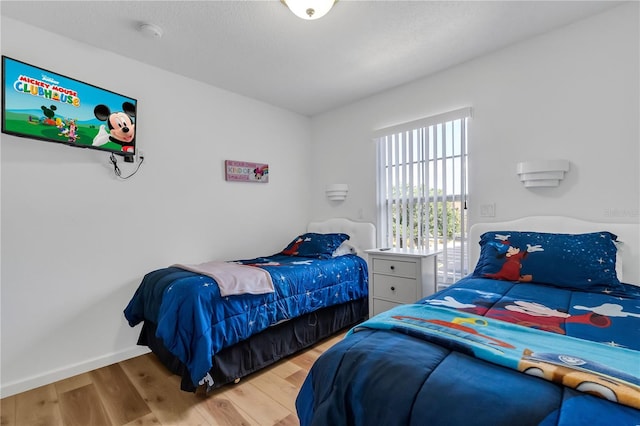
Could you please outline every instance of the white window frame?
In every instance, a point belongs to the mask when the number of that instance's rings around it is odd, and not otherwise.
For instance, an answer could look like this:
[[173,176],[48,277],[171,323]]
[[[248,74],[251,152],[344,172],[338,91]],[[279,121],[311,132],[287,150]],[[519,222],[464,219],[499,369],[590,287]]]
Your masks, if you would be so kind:
[[[468,192],[467,174],[468,162],[467,148],[468,136],[468,120],[471,116],[472,109],[468,107],[382,129],[374,132],[374,139],[377,145],[377,203],[378,245],[386,247],[399,247],[411,249],[429,249],[441,251],[438,260],[438,287],[450,285],[468,273],[466,204]],[[459,228],[447,222],[449,209],[458,210]]]

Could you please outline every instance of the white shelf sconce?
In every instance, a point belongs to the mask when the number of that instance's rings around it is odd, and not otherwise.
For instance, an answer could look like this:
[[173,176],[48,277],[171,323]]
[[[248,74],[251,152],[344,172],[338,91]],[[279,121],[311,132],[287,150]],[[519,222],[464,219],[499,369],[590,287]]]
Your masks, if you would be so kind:
[[517,173],[525,187],[557,187],[564,178],[565,173],[569,170],[569,161],[565,160],[542,160],[536,161],[521,162],[517,164]]
[[329,200],[336,201],[341,201],[345,200],[348,192],[348,184],[333,184],[326,187],[326,195]]

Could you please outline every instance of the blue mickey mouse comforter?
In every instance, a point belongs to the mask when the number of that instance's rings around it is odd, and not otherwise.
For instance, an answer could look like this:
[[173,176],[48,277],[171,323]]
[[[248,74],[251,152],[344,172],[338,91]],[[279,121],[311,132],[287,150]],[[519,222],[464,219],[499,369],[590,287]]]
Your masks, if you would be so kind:
[[207,375],[212,366],[212,356],[224,348],[230,346],[279,322],[327,307],[367,297],[368,291],[368,276],[366,261],[355,255],[347,255],[324,260],[275,254],[276,255],[234,262],[259,267],[269,272],[276,292],[261,295],[245,294],[222,297],[216,281],[211,277],[175,267],[164,268],[147,274],[124,311],[125,316],[132,327],[143,321],[150,321],[157,325],[156,335],[163,341],[165,347],[188,368],[192,382],[196,384]]
[[346,338],[321,356],[312,368],[295,402],[302,425],[342,424],[347,425],[588,425],[640,425],[640,292],[638,287],[628,286],[616,293],[605,290],[595,293],[537,284],[513,283],[469,276],[448,289],[413,304],[398,307],[377,316],[355,327]]

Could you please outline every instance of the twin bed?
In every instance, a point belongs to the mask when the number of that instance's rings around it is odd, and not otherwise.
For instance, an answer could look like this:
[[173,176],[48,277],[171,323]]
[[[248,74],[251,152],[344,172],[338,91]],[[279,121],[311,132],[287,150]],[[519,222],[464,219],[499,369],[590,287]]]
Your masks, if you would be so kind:
[[[576,425],[640,425],[640,225],[594,223],[561,217],[534,217],[508,222],[477,224],[470,229],[470,257],[474,272],[449,288],[411,304],[400,306],[367,320],[367,266],[361,252],[376,245],[373,225],[337,219],[309,224],[308,234],[297,237],[277,255],[235,262],[243,266],[257,266],[270,275],[275,292],[221,296],[221,283],[203,273],[188,271],[192,265],[174,266],[147,274],[124,313],[132,326],[143,322],[139,343],[148,346],[171,371],[182,376],[182,390],[194,391],[200,385],[208,389],[230,383],[349,326],[348,336],[317,359],[300,391],[296,404],[301,425],[405,425],[422,424],[445,425]],[[304,247],[304,241],[319,235],[323,242],[322,247]],[[350,235],[348,241],[326,240],[325,235]]]
[[368,281],[366,260],[362,256],[363,250],[375,247],[375,229],[372,224],[337,218],[325,221],[309,223],[306,234],[297,236],[278,254],[226,263],[212,262],[196,265],[174,265],[151,272],[146,275],[125,310],[125,316],[132,327],[142,322],[138,344],[148,346],[169,370],[182,377],[181,388],[186,391],[207,391],[233,382],[363,320],[368,316]]
[[471,230],[473,273],[447,289],[419,301],[384,312],[354,327],[343,340],[327,351],[316,361],[303,385],[296,402],[301,425],[347,424],[352,425],[636,425],[640,424],[640,319],[639,226],[635,224],[599,224],[558,217],[536,217],[516,221],[475,225]]

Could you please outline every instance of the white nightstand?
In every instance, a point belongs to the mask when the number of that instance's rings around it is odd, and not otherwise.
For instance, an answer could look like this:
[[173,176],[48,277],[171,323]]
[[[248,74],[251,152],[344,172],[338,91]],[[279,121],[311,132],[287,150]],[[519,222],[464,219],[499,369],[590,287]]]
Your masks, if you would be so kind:
[[372,316],[402,304],[412,303],[435,292],[437,288],[436,278],[437,264],[436,259],[440,251],[435,251],[408,249],[391,249],[387,250],[371,249],[365,251],[368,255],[369,279],[369,315]]

